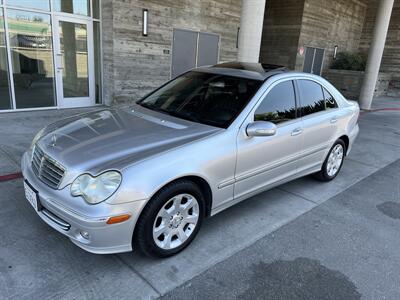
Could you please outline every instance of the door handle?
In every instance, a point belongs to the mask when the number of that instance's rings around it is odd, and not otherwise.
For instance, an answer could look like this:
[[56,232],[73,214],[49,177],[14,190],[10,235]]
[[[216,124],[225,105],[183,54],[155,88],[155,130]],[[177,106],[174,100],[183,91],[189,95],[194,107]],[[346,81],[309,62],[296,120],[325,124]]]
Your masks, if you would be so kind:
[[334,116],[336,117],[331,118],[330,123],[332,123],[332,124],[337,122],[338,121],[338,117]]
[[291,134],[291,136],[296,136],[301,134],[302,132],[302,128],[297,128],[293,130]]

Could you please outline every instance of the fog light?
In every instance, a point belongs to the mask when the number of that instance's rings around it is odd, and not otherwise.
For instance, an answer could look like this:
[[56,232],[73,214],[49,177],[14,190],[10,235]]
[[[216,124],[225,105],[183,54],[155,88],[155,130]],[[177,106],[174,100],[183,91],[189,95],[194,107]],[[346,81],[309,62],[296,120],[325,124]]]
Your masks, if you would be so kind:
[[90,237],[89,233],[86,231],[80,231],[80,235],[85,239],[88,240]]

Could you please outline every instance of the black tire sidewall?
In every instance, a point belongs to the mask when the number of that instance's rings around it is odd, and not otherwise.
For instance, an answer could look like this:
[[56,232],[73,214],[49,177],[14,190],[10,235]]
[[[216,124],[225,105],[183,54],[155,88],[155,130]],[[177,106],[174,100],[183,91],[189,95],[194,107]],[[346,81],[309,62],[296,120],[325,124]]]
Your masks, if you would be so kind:
[[[142,251],[144,253],[149,256],[158,257],[169,257],[181,251],[189,245],[196,236],[200,228],[205,215],[205,202],[204,197],[199,187],[191,181],[183,180],[168,185],[155,194],[146,206],[141,215],[138,221],[136,238],[137,244]],[[172,198],[179,194],[189,194],[195,197],[199,205],[199,218],[195,228],[191,235],[183,244],[176,248],[167,250],[158,247],[153,238],[153,227],[156,216],[163,206]]]

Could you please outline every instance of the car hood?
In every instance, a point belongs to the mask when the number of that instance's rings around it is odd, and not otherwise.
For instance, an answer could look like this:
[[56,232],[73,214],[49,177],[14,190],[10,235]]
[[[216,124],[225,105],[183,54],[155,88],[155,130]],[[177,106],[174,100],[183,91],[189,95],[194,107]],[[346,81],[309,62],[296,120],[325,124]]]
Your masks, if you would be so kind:
[[65,167],[68,171],[72,169],[75,173],[86,172],[96,173],[109,169],[121,169],[136,162],[205,137],[222,129],[179,119],[142,108],[137,105],[114,109],[105,109],[65,119],[48,126],[46,133],[38,142],[38,146],[49,156]]

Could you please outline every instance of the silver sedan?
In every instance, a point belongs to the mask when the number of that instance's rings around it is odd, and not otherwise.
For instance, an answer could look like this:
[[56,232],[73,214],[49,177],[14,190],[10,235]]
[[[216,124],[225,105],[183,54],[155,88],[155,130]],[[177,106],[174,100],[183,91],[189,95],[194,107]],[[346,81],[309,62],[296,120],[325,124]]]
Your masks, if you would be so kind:
[[197,234],[204,219],[256,194],[288,181],[310,174],[323,181],[329,181],[337,176],[359,130],[358,124],[359,108],[357,103],[348,101],[328,82],[319,76],[294,72],[272,65],[237,63],[227,63],[193,70],[170,81],[134,104],[101,110],[68,118],[49,125],[39,132],[22,158],[25,196],[41,219],[81,248],[94,253],[114,253],[130,251],[136,248],[151,256],[166,257],[177,253],[190,244]]

